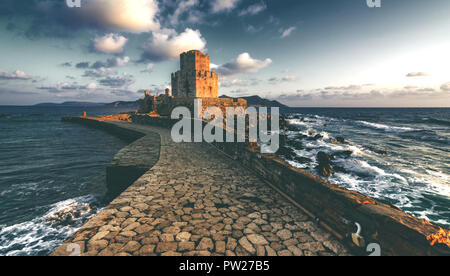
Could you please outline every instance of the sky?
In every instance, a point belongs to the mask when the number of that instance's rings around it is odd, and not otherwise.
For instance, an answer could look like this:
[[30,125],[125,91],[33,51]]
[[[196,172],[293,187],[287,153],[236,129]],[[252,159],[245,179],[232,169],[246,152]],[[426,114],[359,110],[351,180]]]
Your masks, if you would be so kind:
[[220,75],[220,94],[236,97],[255,95],[279,101],[290,106],[307,107],[450,107],[450,0],[381,0],[381,7],[370,7],[366,0],[81,0],[81,7],[69,7],[65,0],[0,0],[0,105],[27,105],[45,102],[83,101],[96,102],[130,101],[142,97],[145,89],[156,95],[170,87],[170,74],[179,69],[179,53],[195,49],[210,54],[211,68]]

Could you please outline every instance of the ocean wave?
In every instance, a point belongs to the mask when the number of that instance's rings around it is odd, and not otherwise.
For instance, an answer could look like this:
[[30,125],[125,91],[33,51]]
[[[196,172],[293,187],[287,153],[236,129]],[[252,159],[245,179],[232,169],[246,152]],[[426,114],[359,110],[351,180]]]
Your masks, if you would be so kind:
[[26,222],[4,227],[0,229],[0,255],[13,256],[47,255],[68,238],[85,222],[99,211],[98,208],[91,206],[99,201],[93,194],[59,202],[50,206],[50,210],[45,215]]
[[379,130],[382,130],[386,132],[399,133],[417,131],[421,131],[424,129],[420,129],[409,127],[392,126],[378,123],[374,123],[365,121],[356,121],[356,124],[366,127]]
[[433,124],[446,126],[450,126],[450,121],[437,119],[433,118],[424,118],[423,121],[429,123]]
[[[450,225],[450,216],[448,210],[450,195],[450,176],[448,168],[445,164],[445,152],[448,147],[435,144],[448,144],[450,141],[447,133],[436,127],[426,125],[424,121],[418,122],[415,114],[410,118],[416,118],[412,121],[400,118],[385,116],[388,120],[377,120],[384,123],[370,122],[373,116],[355,116],[343,118],[339,117],[328,119],[318,116],[300,114],[288,121],[295,124],[298,129],[288,136],[288,140],[295,140],[300,146],[295,151],[298,160],[286,160],[293,166],[316,173],[317,157],[318,152],[322,151],[334,157],[333,162],[335,173],[328,179],[333,183],[375,198],[388,201],[410,214],[444,225]],[[450,122],[443,120],[433,120],[431,115],[426,119],[431,124],[446,125]],[[339,137],[345,137],[345,143],[334,143],[330,140]],[[372,134],[376,131],[378,135],[368,135],[369,130]],[[433,156],[432,161],[427,156]],[[303,161],[310,158],[309,162]],[[392,138],[393,133],[396,137]]]

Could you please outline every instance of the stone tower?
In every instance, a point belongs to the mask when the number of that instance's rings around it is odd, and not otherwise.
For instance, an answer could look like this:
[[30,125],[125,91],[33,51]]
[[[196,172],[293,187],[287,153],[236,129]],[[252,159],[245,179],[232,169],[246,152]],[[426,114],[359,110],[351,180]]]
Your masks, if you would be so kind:
[[208,55],[196,50],[194,50],[180,54],[180,70],[171,74],[172,93],[173,97],[178,98],[218,98],[218,74],[214,72],[210,71],[210,59]]

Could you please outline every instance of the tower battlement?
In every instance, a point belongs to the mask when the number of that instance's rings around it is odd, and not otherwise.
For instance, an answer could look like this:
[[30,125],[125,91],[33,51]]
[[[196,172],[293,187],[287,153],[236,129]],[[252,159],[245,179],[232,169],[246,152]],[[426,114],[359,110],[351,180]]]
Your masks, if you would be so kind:
[[172,93],[175,98],[218,98],[218,74],[210,70],[210,58],[208,54],[203,54],[201,51],[193,50],[180,54],[180,70],[172,74],[171,78],[172,88]]

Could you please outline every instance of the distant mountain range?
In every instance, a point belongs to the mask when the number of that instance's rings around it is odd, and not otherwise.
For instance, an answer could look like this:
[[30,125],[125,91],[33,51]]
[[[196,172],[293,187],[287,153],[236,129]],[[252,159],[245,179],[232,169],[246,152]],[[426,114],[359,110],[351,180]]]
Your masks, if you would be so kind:
[[101,103],[83,102],[77,102],[71,101],[73,102],[55,103],[43,103],[37,104],[34,106],[49,107],[55,107],[59,106],[64,107],[95,107],[107,105],[105,103]]
[[[60,103],[41,103],[34,106],[51,107],[101,107],[124,108],[128,108],[131,110],[139,109],[140,105],[141,105],[142,99],[135,101],[118,101],[110,103],[103,103],[81,102],[75,102],[75,101]],[[282,110],[287,110],[291,108],[275,100],[270,100],[262,98],[258,96],[250,96],[248,97],[239,97],[248,101],[247,102],[248,106],[259,107],[278,107]],[[219,98],[232,98],[225,95]]]
[[37,104],[34,106],[49,107],[106,107],[123,108],[138,109],[142,101],[141,98],[140,100],[134,101],[118,101],[110,103],[103,103],[81,102],[75,102],[73,101],[69,102],[57,103],[43,103]]
[[[289,109],[291,108],[275,100],[270,100],[262,98],[258,96],[250,96],[248,97],[239,97],[239,98],[247,100],[247,104],[248,106],[259,107],[278,107],[281,109]],[[225,95],[220,97],[221,98],[232,98]]]

